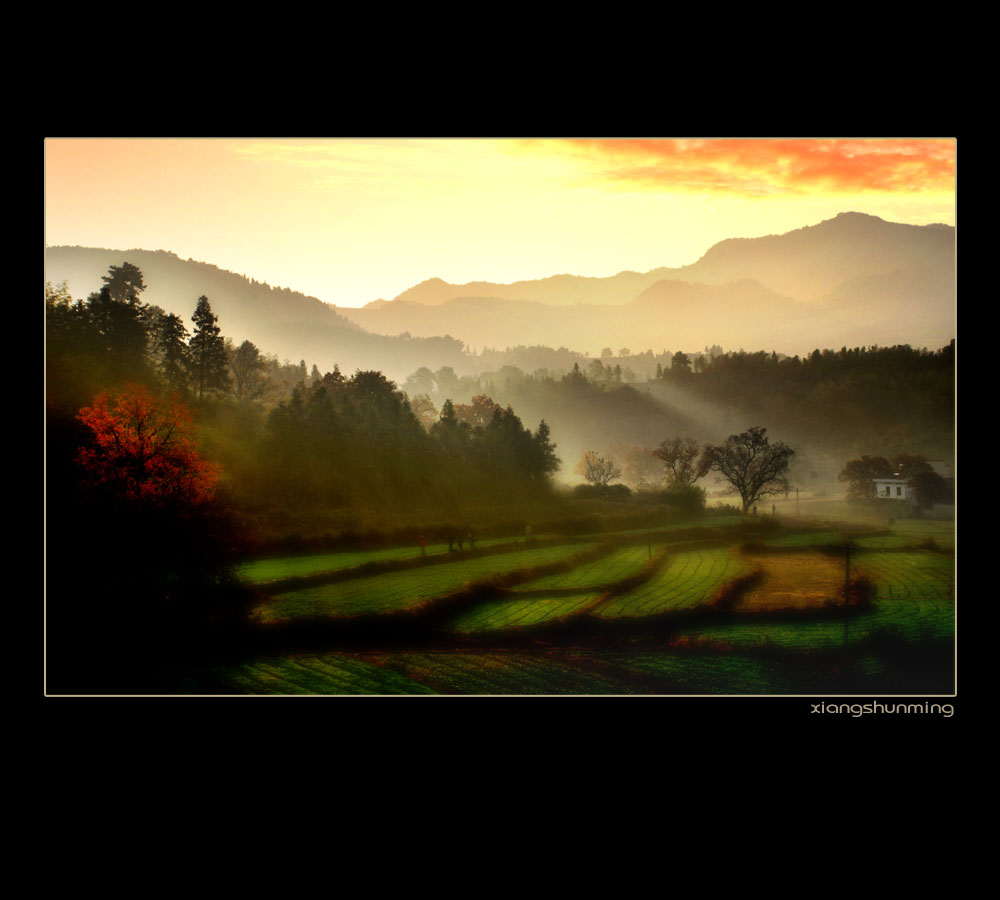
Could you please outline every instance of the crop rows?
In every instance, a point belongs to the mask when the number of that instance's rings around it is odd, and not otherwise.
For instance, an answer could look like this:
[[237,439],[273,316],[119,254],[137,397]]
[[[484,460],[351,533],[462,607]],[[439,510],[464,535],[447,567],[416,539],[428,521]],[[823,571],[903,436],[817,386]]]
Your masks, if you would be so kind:
[[225,680],[247,693],[262,694],[428,694],[434,691],[392,670],[365,662],[344,654],[324,654],[319,656],[289,657],[253,662],[224,672]]
[[656,651],[624,655],[618,659],[619,665],[655,678],[673,682],[689,693],[742,694],[787,692],[802,687],[791,680],[778,667],[747,655],[698,654]]
[[948,600],[952,595],[955,582],[955,562],[952,556],[922,551],[886,553],[865,553],[857,558],[857,568],[873,579],[877,588],[876,598],[882,600],[905,599]]
[[709,548],[683,551],[669,557],[665,565],[646,582],[630,591],[612,598],[595,611],[596,615],[607,618],[623,616],[633,617],[650,615],[669,610],[689,609],[705,603],[726,583],[750,571],[749,565],[731,554],[726,548]]
[[526,567],[538,566],[565,560],[588,549],[588,545],[571,544],[526,550],[491,556],[461,559],[441,565],[380,574],[278,594],[272,600],[256,609],[256,620],[266,622],[301,616],[352,616],[410,607],[460,589],[463,585],[510,573]]
[[684,652],[667,649],[625,653],[603,650],[532,653],[517,651],[484,652],[460,650],[355,654],[331,653],[260,661],[224,671],[223,683],[228,689],[253,694],[305,695],[454,694],[502,695],[558,695],[562,694],[619,695],[663,692],[693,694],[755,694],[803,691],[802,671],[795,680],[773,660],[761,660],[749,655]]
[[[790,650],[814,650],[841,647],[844,641],[844,623],[836,618],[819,621],[780,622],[755,620],[749,615],[744,619],[685,629],[681,638],[692,646],[722,650],[774,646]],[[874,603],[871,609],[850,618],[848,628],[848,644],[853,645],[867,640],[877,633],[888,630],[908,640],[931,639],[948,639],[954,635],[954,607],[931,600],[904,599]]]
[[[261,585],[288,579],[342,571],[370,563],[389,562],[415,559],[421,555],[419,547],[407,545],[373,550],[346,551],[265,558],[239,564],[233,568],[237,576],[243,583]],[[649,534],[655,542],[669,538],[671,532],[692,528],[688,521],[665,527],[660,527],[649,533],[646,529],[636,529],[599,535],[601,540],[612,538],[634,538]],[[523,538],[502,537],[477,541],[476,548],[484,548],[509,545],[513,551]],[[448,556],[447,544],[437,543],[426,546],[427,557]],[[740,517],[720,517],[712,520],[713,527],[722,527],[738,523]]]
[[576,588],[583,590],[591,588],[608,586],[638,572],[649,559],[649,550],[646,545],[617,548],[607,555],[580,565],[568,572],[552,574],[519,586],[516,591],[537,591],[562,590]]
[[502,694],[623,694],[639,692],[626,672],[594,666],[574,655],[561,658],[555,656],[506,651],[487,653],[459,651],[436,651],[436,652],[392,654],[392,663],[409,677],[442,693]]
[[[258,560],[236,566],[235,571],[238,578],[245,583],[262,585],[291,578],[344,570],[370,563],[414,559],[422,555],[419,548],[412,546],[403,546],[367,551],[342,551],[333,553],[278,557]],[[427,556],[439,556],[448,554],[447,544],[427,545]],[[485,547],[514,542],[510,537],[477,542],[477,547]]]
[[529,597],[519,597],[515,594],[505,596],[500,599],[482,602],[472,609],[457,616],[451,623],[451,627],[458,632],[468,633],[534,625],[555,619],[560,619],[578,612],[593,604],[602,596],[600,592],[547,595],[533,595]]

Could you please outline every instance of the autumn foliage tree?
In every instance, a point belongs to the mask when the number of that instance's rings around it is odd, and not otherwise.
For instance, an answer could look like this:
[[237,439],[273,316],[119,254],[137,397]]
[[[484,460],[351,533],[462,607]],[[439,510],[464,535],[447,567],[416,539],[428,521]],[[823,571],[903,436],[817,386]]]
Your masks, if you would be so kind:
[[93,404],[80,410],[76,418],[90,430],[91,442],[79,450],[76,460],[83,470],[83,485],[106,496],[114,505],[135,504],[155,506],[195,506],[213,498],[219,472],[216,465],[201,458],[192,440],[190,412],[175,398],[164,401],[157,400],[145,386],[130,383],[113,400],[106,394],[98,395]]

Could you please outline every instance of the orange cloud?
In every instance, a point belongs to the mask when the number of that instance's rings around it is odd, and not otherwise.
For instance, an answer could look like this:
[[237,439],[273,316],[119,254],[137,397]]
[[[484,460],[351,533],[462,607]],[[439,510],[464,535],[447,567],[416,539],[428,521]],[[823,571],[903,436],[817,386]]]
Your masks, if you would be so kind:
[[835,193],[886,192],[924,193],[955,190],[956,142],[950,139],[836,139],[571,139],[530,141],[532,145],[568,154],[589,164],[598,178],[609,181],[688,191],[715,191],[754,196],[821,191]]

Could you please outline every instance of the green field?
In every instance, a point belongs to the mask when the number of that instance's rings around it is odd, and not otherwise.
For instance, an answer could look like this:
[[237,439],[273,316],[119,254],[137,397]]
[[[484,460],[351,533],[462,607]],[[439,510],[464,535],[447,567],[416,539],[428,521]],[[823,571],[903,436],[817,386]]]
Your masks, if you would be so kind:
[[569,544],[529,549],[489,556],[455,560],[450,562],[396,572],[389,572],[278,594],[269,602],[258,607],[254,615],[261,623],[303,616],[333,616],[348,617],[411,607],[460,589],[467,585],[515,572],[521,569],[542,566],[565,561],[594,547],[586,544]]
[[535,625],[555,619],[562,619],[587,609],[595,604],[603,594],[599,592],[521,596],[516,591],[497,600],[482,602],[472,609],[458,615],[452,620],[451,627],[461,633],[517,628]]
[[[525,545],[522,540],[484,554],[452,553],[432,548],[436,558],[395,566],[414,557],[414,548],[266,559],[243,568],[242,576],[258,585],[328,572],[332,581],[275,593],[256,608],[257,627],[318,616],[341,622],[367,614],[417,609],[415,621],[448,599],[447,617],[433,624],[434,650],[395,638],[399,646],[361,650],[335,646],[324,652],[282,652],[202,673],[194,692],[269,694],[759,694],[824,692],[844,664],[863,687],[906,693],[908,687],[951,689],[948,661],[955,635],[955,558],[941,549],[954,542],[948,523],[905,522],[878,532],[858,532],[853,538],[852,575],[869,578],[873,588],[869,605],[851,609],[846,632],[836,589],[816,592],[814,582],[838,562],[820,550],[842,539],[840,526],[766,532],[766,540],[744,545],[750,532],[715,529],[672,536],[666,529],[651,533],[649,548],[641,531],[584,540]],[[768,606],[767,596],[785,597],[798,589],[809,603]],[[737,602],[719,607],[711,602],[725,592]],[[387,563],[389,570],[370,572],[365,563]]]
[[728,582],[750,572],[752,566],[732,552],[729,547],[685,550],[669,556],[662,568],[646,583],[611,599],[597,610],[596,614],[605,618],[646,616],[670,610],[688,609],[708,603]]
[[520,585],[515,590],[522,592],[542,592],[554,590],[600,588],[606,588],[615,583],[636,574],[650,560],[650,549],[644,544],[618,548],[606,555],[578,566],[568,572],[552,574]]
[[[269,558],[242,563],[235,567],[235,573],[240,580],[250,584],[264,585],[291,578],[315,575],[326,572],[339,572],[373,563],[377,563],[416,559],[422,556],[419,546],[404,546],[362,551],[352,551]],[[426,553],[428,557],[448,556],[447,543],[427,544]],[[482,548],[515,543],[510,537],[476,542],[476,547]]]

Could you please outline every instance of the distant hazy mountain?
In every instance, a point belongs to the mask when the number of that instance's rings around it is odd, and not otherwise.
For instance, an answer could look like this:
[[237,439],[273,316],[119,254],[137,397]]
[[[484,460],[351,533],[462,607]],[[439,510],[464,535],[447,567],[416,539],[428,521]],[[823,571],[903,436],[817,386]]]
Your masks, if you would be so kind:
[[955,228],[943,225],[914,226],[889,222],[877,217],[858,213],[842,213],[832,219],[784,234],[748,239],[727,239],[713,246],[694,264],[673,270],[673,277],[709,284],[721,284],[742,278],[754,279],[780,293],[807,303],[819,300],[849,280],[877,275],[918,271],[946,276],[953,281],[955,257]]
[[46,280],[67,281],[74,298],[96,291],[109,267],[127,261],[142,269],[148,288],[142,299],[182,316],[189,326],[198,296],[207,295],[227,337],[252,340],[264,352],[330,370],[336,362],[346,374],[357,368],[377,368],[399,381],[420,367],[468,369],[459,341],[474,349],[540,345],[598,354],[602,348],[663,351],[691,350],[708,345],[803,354],[816,348],[902,344],[937,349],[956,337],[955,228],[943,225],[909,226],[858,213],[844,213],[824,222],[781,235],[721,241],[691,265],[597,278],[562,275],[505,285],[485,282],[451,285],[436,277],[414,286],[391,301],[378,300],[360,309],[339,308],[294,291],[274,288],[207,264],[160,251],[54,247],[46,251]]
[[[750,279],[722,286],[659,279],[623,306],[583,304],[571,307],[493,297],[460,297],[432,306],[401,300],[369,305],[361,309],[341,309],[342,314],[374,332],[388,333],[403,330],[415,335],[454,334],[476,349],[538,344],[555,347],[564,346],[596,355],[606,345],[616,351],[625,346],[637,352],[703,346],[702,335],[714,336],[709,342],[740,346],[772,346],[775,330],[813,328],[829,324],[830,317],[776,294]],[[720,320],[719,309],[726,308],[726,316]]]
[[378,301],[359,309],[339,309],[343,317],[379,333],[452,334],[474,347],[540,343],[596,352],[601,346],[627,346],[634,350],[692,348],[708,343],[800,354],[816,347],[904,343],[935,348],[944,345],[956,335],[955,228],[943,225],[915,226],[894,223],[861,213],[843,213],[832,219],[782,235],[726,240],[714,245],[694,264],[677,268],[658,268],[646,273],[624,272],[604,279],[561,275],[506,285],[484,282],[451,285],[435,277],[409,289],[390,302]]
[[274,288],[203,262],[182,259],[169,251],[121,250],[61,246],[46,249],[45,279],[57,284],[65,280],[73,297],[83,299],[102,286],[101,278],[110,266],[130,262],[142,271],[147,288],[140,299],[182,317],[190,331],[191,317],[200,296],[207,296],[224,335],[238,343],[250,339],[261,351],[295,363],[303,359],[325,371],[331,371],[336,363],[348,376],[357,368],[377,368],[398,381],[422,365],[454,365],[461,362],[461,344],[452,338],[412,339],[372,334],[338,314],[334,307],[317,299],[285,288]]
[[[670,269],[661,268],[645,273],[626,271],[610,277],[588,277],[562,274],[540,279],[503,284],[488,282],[471,282],[460,285],[450,284],[439,278],[429,279],[401,293],[394,300],[425,305],[439,305],[455,299],[467,297],[488,297],[509,300],[534,301],[558,306],[582,304],[607,304],[624,303],[661,278],[669,277]],[[386,304],[385,300],[374,303]]]

